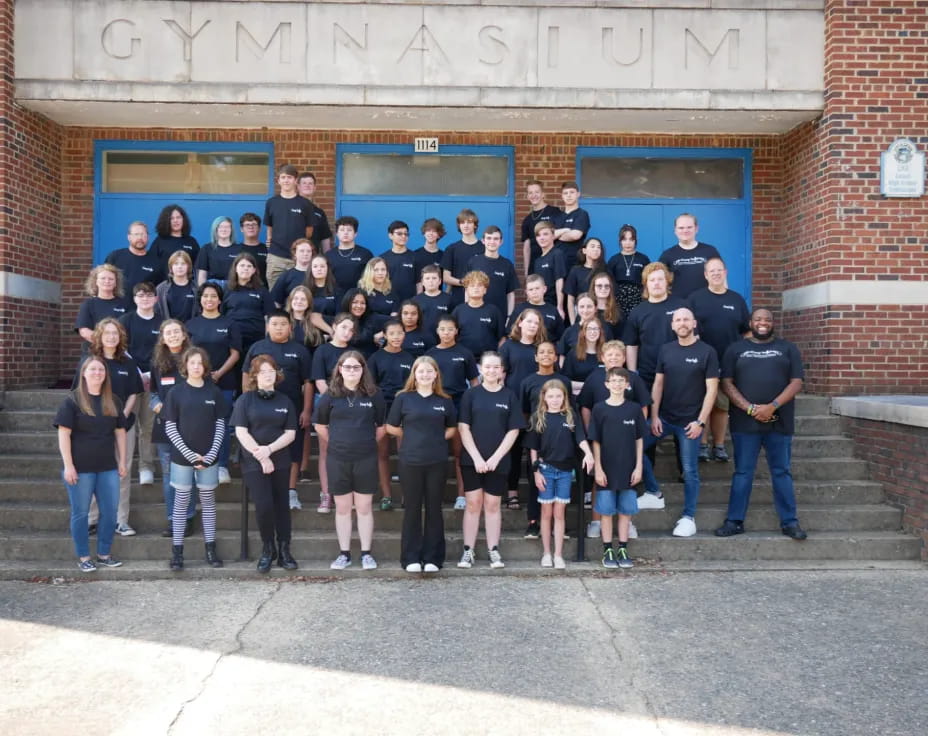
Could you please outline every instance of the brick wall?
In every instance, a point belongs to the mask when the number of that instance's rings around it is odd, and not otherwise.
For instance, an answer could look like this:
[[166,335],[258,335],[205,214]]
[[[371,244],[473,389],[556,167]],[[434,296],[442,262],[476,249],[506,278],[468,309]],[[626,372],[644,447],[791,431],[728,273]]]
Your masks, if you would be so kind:
[[[60,221],[61,201],[59,175],[61,163],[61,127],[44,118],[21,108],[13,102],[14,57],[13,52],[13,2],[0,2],[0,202],[0,270],[57,282],[60,278]],[[58,305],[31,300],[0,297],[0,389],[48,385],[56,380],[60,372],[61,353],[59,340],[61,313]]]
[[[923,151],[928,147],[928,69],[924,50],[928,41],[928,3],[923,0],[830,0],[826,1],[825,110],[821,119],[798,127],[783,138],[784,173],[782,222],[785,233],[784,288],[793,288],[828,280],[925,281],[928,277],[928,242],[923,224],[928,218],[928,199],[887,199],[880,195],[879,171],[880,155],[897,137],[911,137]],[[840,394],[867,392],[923,392],[928,389],[928,373],[923,362],[928,346],[923,329],[926,308],[831,305],[823,308],[787,314],[784,323],[785,332],[799,342],[809,366],[808,389],[821,393]],[[924,291],[924,282],[912,287]]]
[[928,559],[928,466],[925,461],[928,450],[928,428],[910,426],[864,419],[843,417],[842,428],[854,438],[854,455],[869,462],[872,479],[882,483],[888,501],[904,508],[903,523],[904,529],[918,534],[923,542],[922,553],[923,559]]

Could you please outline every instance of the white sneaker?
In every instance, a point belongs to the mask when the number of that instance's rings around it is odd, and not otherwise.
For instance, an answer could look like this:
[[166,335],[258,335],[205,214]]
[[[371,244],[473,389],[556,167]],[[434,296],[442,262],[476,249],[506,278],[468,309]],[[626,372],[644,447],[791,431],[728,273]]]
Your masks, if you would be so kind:
[[424,566],[423,571],[427,573],[435,573],[439,572],[439,567],[432,563],[426,563]]
[[553,559],[553,565],[555,569],[563,570],[566,569],[566,564],[564,558],[556,555]]
[[136,535],[136,531],[132,527],[127,524],[118,524],[115,530],[116,533],[122,536],[132,536]]
[[378,566],[376,561],[371,554],[364,554],[361,558],[362,570],[370,570],[377,569]]
[[601,537],[601,522],[597,520],[593,520],[588,523],[586,534],[586,537],[595,539]]
[[678,520],[673,531],[673,536],[682,537],[690,537],[696,535],[697,529],[694,520],[684,516]]
[[472,549],[465,549],[462,555],[461,560],[457,563],[457,567],[464,569],[469,569],[474,565],[475,557]]
[[152,485],[154,481],[154,475],[152,470],[147,469],[143,469],[139,471],[139,485]]
[[592,491],[586,491],[584,494],[584,508],[589,510],[592,506]]
[[544,554],[541,560],[541,567],[546,568],[553,568],[553,563],[552,556],[549,554]]
[[496,549],[490,549],[489,552],[490,567],[494,569],[500,569],[506,567],[501,557],[500,552]]
[[405,566],[405,571],[409,573],[422,573],[422,565],[419,563],[411,563]]
[[638,532],[636,527],[632,521],[629,524],[628,539],[638,539]]
[[343,570],[352,565],[351,559],[343,553],[340,553],[336,559],[330,564],[330,569],[337,570]]
[[657,495],[649,492],[645,492],[637,499],[638,509],[665,509],[665,500],[663,495]]
[[466,498],[463,496],[458,496],[455,501],[454,508],[456,510],[466,510]]
[[218,469],[218,481],[220,485],[229,485],[231,482],[231,477],[229,473],[228,468],[220,466]]
[[302,509],[302,505],[298,496],[296,489],[289,489],[289,508],[292,510],[298,510]]

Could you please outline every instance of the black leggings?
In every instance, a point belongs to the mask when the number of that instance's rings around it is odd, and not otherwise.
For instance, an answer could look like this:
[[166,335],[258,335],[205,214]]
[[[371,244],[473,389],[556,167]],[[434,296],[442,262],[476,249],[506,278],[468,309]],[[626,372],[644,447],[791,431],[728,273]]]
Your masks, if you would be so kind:
[[290,466],[288,461],[279,462],[272,474],[265,474],[259,470],[251,470],[243,472],[243,477],[255,506],[255,514],[262,541],[273,543],[276,535],[278,542],[291,542],[291,521],[289,505],[289,476]]
[[[404,505],[401,545],[401,564],[404,568],[413,563],[431,563],[441,568],[445,562],[446,548],[442,509],[442,502],[447,479],[447,461],[425,465],[413,465],[399,461],[399,475],[403,491]],[[422,512],[423,503],[425,507],[425,524],[423,533]]]

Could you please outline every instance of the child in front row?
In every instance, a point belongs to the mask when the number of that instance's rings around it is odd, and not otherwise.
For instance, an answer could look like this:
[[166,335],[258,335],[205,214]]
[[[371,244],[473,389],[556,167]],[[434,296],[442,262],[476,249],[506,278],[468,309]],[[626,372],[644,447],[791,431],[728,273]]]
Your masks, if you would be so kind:
[[[609,391],[609,398],[594,405],[588,431],[595,459],[595,480],[599,487],[594,500],[594,510],[601,515],[601,532],[604,548],[602,563],[605,568],[632,568],[634,560],[628,555],[627,546],[631,516],[638,513],[637,496],[634,486],[642,480],[643,439],[647,428],[640,405],[625,399],[625,392],[630,380],[629,373],[623,368],[610,368],[606,373],[606,385]],[[618,512],[618,529],[619,547],[617,551],[613,548],[612,517]]]
[[[530,450],[534,480],[542,510],[541,517],[541,535],[543,547],[542,567],[566,569],[563,553],[566,507],[569,502],[577,446],[583,451],[583,467],[590,473],[595,462],[582,423],[570,406],[568,391],[561,380],[548,380],[542,387],[538,407],[532,416],[525,444]],[[554,524],[554,556],[551,555],[552,516]]]

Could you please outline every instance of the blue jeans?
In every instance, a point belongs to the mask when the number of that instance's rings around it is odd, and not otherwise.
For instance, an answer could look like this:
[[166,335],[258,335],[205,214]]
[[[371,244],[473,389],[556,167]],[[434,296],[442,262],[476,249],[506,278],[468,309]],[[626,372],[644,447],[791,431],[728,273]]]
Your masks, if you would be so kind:
[[76,485],[65,484],[71,506],[70,527],[72,537],[78,557],[89,557],[88,515],[92,497],[96,496],[99,513],[97,541],[97,554],[104,557],[109,556],[116,525],[116,517],[119,498],[119,480],[118,471],[114,469],[96,473],[79,473]]
[[[170,445],[166,443],[158,443],[157,447],[159,459],[161,465],[163,485],[163,492],[166,508],[166,517],[169,523],[172,522],[175,490],[170,481],[171,470]],[[194,489],[191,493],[186,515],[188,519],[193,518],[196,512],[197,495]]]
[[[684,482],[684,502],[683,515],[694,519],[700,490],[700,480],[698,470],[698,455],[701,438],[693,439],[686,438],[685,427],[672,424],[662,419],[663,432],[661,437],[657,437],[649,432],[644,440],[644,450],[651,448],[662,438],[672,435],[676,437],[679,443]],[[643,466],[643,473],[646,490],[653,492],[658,487],[650,460],[645,456]]]
[[564,470],[542,462],[538,468],[545,481],[545,490],[538,490],[538,500],[540,504],[558,503],[569,504],[573,472],[568,470]]
[[795,493],[790,469],[792,436],[775,432],[768,433],[732,433],[735,469],[732,479],[727,518],[734,521],[744,521],[749,503],[760,449],[762,445],[766,450],[767,463],[770,470],[774,504],[782,526],[797,524]]

